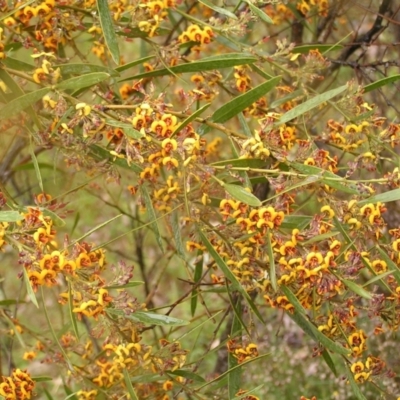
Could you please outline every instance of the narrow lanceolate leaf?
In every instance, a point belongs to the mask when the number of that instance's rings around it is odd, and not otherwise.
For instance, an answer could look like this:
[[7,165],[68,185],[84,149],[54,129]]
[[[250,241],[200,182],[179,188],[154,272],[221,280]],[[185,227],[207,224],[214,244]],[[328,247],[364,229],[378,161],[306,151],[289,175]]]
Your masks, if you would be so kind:
[[23,219],[23,216],[17,211],[0,211],[0,222],[14,222],[19,221]]
[[171,224],[172,232],[174,237],[176,249],[181,258],[185,259],[185,252],[182,240],[181,232],[181,228],[179,220],[179,210],[177,210],[172,213],[171,218]]
[[79,334],[78,327],[76,319],[76,315],[73,311],[74,306],[73,303],[73,293],[72,286],[70,280],[68,280],[68,311],[72,325],[74,333],[76,338],[79,339]]
[[184,320],[171,317],[167,315],[158,314],[150,312],[144,311],[137,311],[131,314],[127,314],[124,310],[108,308],[107,313],[136,321],[151,325],[176,326],[181,326],[189,324],[189,322]]
[[277,284],[275,267],[275,263],[273,250],[271,240],[271,234],[268,229],[266,234],[267,238],[267,249],[269,265],[270,267],[269,276],[271,284],[272,287],[275,292],[277,291]]
[[263,21],[269,24],[274,24],[273,20],[264,12],[252,4],[249,0],[245,0],[245,1],[248,5],[251,11]]
[[139,400],[133,386],[130,378],[129,373],[126,368],[123,369],[124,381],[131,400]]
[[[203,272],[203,259],[200,257],[198,257],[198,261],[195,265],[194,277],[193,278],[195,284],[199,282],[202,276]],[[192,291],[191,298],[191,315],[194,316],[195,314],[198,302],[199,290],[196,286]],[[198,250],[198,256],[200,256],[202,251]]]
[[399,80],[400,80],[400,74],[396,74],[398,75],[394,75],[381,79],[370,84],[365,86],[364,88],[364,92],[366,93],[379,88],[390,84]]
[[134,139],[140,139],[144,137],[144,134],[143,134],[132,127],[132,125],[122,122],[115,120],[107,119],[106,121],[106,125],[113,126],[111,127],[121,128],[126,136],[127,136]]
[[265,167],[267,163],[265,160],[259,159],[253,159],[237,158],[235,159],[231,159],[218,161],[211,164],[209,165],[214,166],[229,166],[243,168],[255,168],[259,169]]
[[327,185],[335,189],[346,193],[355,194],[359,194],[358,190],[354,187],[352,187],[341,182],[344,182],[344,179],[330,171],[325,170],[315,166],[312,166],[299,163],[291,163],[290,166],[297,171],[303,174],[311,176],[319,176],[322,182]]
[[117,285],[119,284],[105,286],[104,288],[107,289],[123,289],[135,287],[144,284],[144,282],[142,281],[130,281],[128,282],[129,283]]
[[26,268],[23,267],[24,280],[27,290],[28,295],[33,304],[38,308],[39,308],[39,306],[34,292],[32,288]]
[[7,104],[1,107],[0,108],[0,120],[4,119],[9,118],[20,112],[24,110],[28,107],[32,105],[43,98],[50,90],[50,88],[44,88],[25,94],[11,101]]
[[296,228],[300,230],[300,231],[306,228],[310,223],[312,219],[310,216],[298,215],[288,215],[290,216],[285,216],[285,218],[282,224],[281,223],[281,228],[286,229],[294,229]]
[[203,383],[207,381],[200,375],[196,374],[191,371],[178,369],[179,370],[169,371],[168,370],[168,374],[173,375],[180,376],[187,379],[191,380],[195,382],[199,382]]
[[376,195],[360,201],[356,204],[361,205],[363,205],[371,203],[374,204],[379,202],[383,202],[385,203],[400,200],[400,189],[395,189],[390,191]]
[[115,26],[111,17],[108,4],[108,0],[97,0],[97,6],[99,13],[101,27],[104,35],[105,42],[110,53],[115,63],[119,66],[120,60],[120,56],[117,37],[115,31]]
[[86,74],[98,72],[103,72],[108,74],[111,76],[119,76],[119,72],[110,68],[101,65],[91,64],[76,64],[70,63],[72,64],[63,64],[55,65],[54,68],[60,68],[61,75],[76,74],[82,75]]
[[133,67],[137,65],[140,65],[154,58],[156,56],[152,55],[150,56],[146,56],[136,60],[120,66],[116,68],[115,67],[115,71],[120,72],[122,72]]
[[37,158],[34,151],[32,143],[31,142],[30,149],[30,153],[31,157],[34,167],[35,171],[39,186],[42,192],[43,193],[44,193],[43,182],[40,170],[38,163]]
[[322,356],[328,366],[335,376],[337,377],[337,372],[335,364],[329,352],[325,349],[324,350],[322,353]]
[[308,318],[303,307],[295,295],[291,292],[289,288],[283,285],[282,284],[281,289],[288,299],[291,304],[293,305],[295,310],[293,314],[289,313],[288,314],[298,325],[300,328],[312,338],[323,345],[327,349],[333,352],[344,355],[349,355],[350,351],[339,344],[333,341],[322,333],[317,328]]
[[236,20],[237,18],[237,16],[225,8],[222,8],[215,5],[211,2],[207,0],[199,0],[199,2],[203,4],[209,8],[220,14],[224,15],[228,17]]
[[251,193],[247,191],[244,187],[238,185],[228,184],[224,184],[223,186],[224,188],[233,198],[251,206],[257,207],[262,205],[261,201],[255,196]]
[[211,103],[207,103],[197,110],[192,114],[189,116],[179,125],[177,127],[172,134],[171,137],[178,133],[182,130],[190,123],[194,120],[200,115],[209,107]]
[[158,226],[157,217],[157,216],[153,207],[152,201],[149,194],[147,190],[144,186],[141,186],[140,190],[144,201],[148,218],[152,221],[151,226],[155,234],[157,243],[162,251],[163,253],[164,251],[164,247],[163,242],[160,231]]
[[94,228],[90,230],[83,235],[68,246],[71,246],[81,241],[92,234],[93,233],[99,230],[115,220],[122,216],[122,214],[120,214],[98,225]]
[[41,208],[41,210],[45,216],[50,216],[55,226],[60,227],[65,226],[66,222],[55,213],[52,211],[46,208]]
[[345,91],[349,87],[346,85],[341,86],[341,87],[334,89],[328,91],[316,96],[297,106],[292,109],[283,115],[280,119],[275,125],[279,126],[280,125],[288,122],[300,116],[301,116],[336,96]]
[[173,66],[169,68],[164,68],[140,74],[119,80],[120,82],[130,80],[162,76],[181,73],[189,73],[198,72],[231,67],[239,65],[253,64],[258,59],[250,54],[242,53],[229,53],[205,58],[201,60],[194,61],[184,64]]
[[[228,393],[230,399],[234,397],[239,390],[241,386],[242,368],[235,368],[238,364],[238,360],[234,356],[232,352],[228,352],[228,370],[232,371],[228,375]],[[231,333],[230,331],[232,337],[242,337],[242,325],[247,329],[246,325],[242,322],[242,314],[241,299],[236,299],[236,305],[232,301],[232,306],[235,311],[235,315],[232,322]]]
[[35,66],[33,65],[17,59],[10,57],[7,56],[6,58],[2,59],[2,63],[9,68],[19,71],[29,72],[35,69]]
[[[361,286],[363,286],[363,288],[367,287],[372,284],[381,280],[382,280],[390,275],[394,275],[393,271],[391,270],[384,272],[374,276],[374,277],[370,279],[365,283]],[[397,281],[397,278],[396,279]]]
[[318,50],[320,53],[324,53],[336,50],[340,50],[344,48],[343,47],[342,45],[335,44],[331,45],[327,44],[312,44],[310,45],[305,45],[297,46],[290,52],[294,53],[307,54],[311,50]]
[[246,292],[239,282],[236,277],[230,269],[222,258],[214,248],[211,243],[208,239],[206,235],[199,229],[199,235],[201,240],[205,246],[210,255],[224,274],[226,278],[230,281],[232,290],[236,290],[246,297],[248,296]]
[[281,76],[277,76],[241,95],[237,97],[225,104],[216,111],[211,118],[212,121],[218,123],[223,123],[235,116],[248,107],[271,90],[278,84],[281,79]]
[[344,284],[346,286],[353,292],[360,296],[366,299],[371,300],[372,298],[373,297],[371,293],[364,289],[363,288],[352,281],[345,279],[341,279],[341,280]]
[[0,90],[0,100],[5,103],[7,103],[25,94],[24,93],[24,92],[21,88],[9,73],[4,69],[0,68],[0,79],[6,87],[6,91]]
[[63,90],[73,89],[74,90],[79,90],[79,89],[92,86],[105,80],[110,77],[110,74],[103,72],[95,72],[76,77],[71,78],[63,81],[55,85],[56,89]]

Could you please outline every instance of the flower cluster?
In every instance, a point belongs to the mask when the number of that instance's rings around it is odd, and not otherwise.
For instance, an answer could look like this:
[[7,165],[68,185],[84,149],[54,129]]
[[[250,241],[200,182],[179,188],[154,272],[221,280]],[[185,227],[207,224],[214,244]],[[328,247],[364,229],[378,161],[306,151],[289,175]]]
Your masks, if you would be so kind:
[[33,391],[35,387],[35,383],[27,372],[19,369],[15,369],[9,377],[4,376],[2,377],[3,381],[0,385],[0,395],[4,396],[5,400],[24,400],[31,399],[33,395]]

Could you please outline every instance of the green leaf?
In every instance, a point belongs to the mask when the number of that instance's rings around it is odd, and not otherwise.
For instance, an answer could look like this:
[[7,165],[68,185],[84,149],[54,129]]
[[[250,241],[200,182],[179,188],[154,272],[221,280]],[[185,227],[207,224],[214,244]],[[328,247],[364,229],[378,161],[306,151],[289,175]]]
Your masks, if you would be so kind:
[[117,219],[121,217],[124,214],[118,214],[117,216],[113,217],[106,221],[98,225],[92,229],[87,232],[83,235],[70,244],[69,246],[71,246],[81,241],[95,232],[99,230],[112,222]]
[[[201,253],[199,249],[198,253],[199,260],[196,262],[195,267],[194,275],[193,279],[195,284],[198,283],[202,276],[203,272],[203,258],[199,257]],[[191,315],[194,316],[197,307],[199,291],[197,287],[196,287],[192,290],[191,299]]]
[[277,284],[275,267],[275,263],[273,250],[271,240],[271,234],[268,228],[266,235],[267,237],[267,250],[269,265],[270,267],[269,276],[273,290],[276,292],[277,290]]
[[21,302],[14,299],[5,299],[0,301],[0,306],[3,307],[8,307],[8,306],[17,304],[21,303]]
[[218,253],[214,248],[211,243],[203,232],[199,228],[199,235],[201,240],[205,246],[210,255],[224,274],[225,278],[231,282],[230,290],[237,290],[246,300],[252,310],[260,321],[264,324],[263,318],[245,289],[241,285],[235,276]]
[[129,169],[136,173],[140,173],[142,171],[142,167],[132,162],[128,165],[127,161],[123,159],[116,158],[115,160],[112,160],[113,156],[110,154],[109,150],[103,148],[103,147],[95,145],[91,145],[90,148],[90,155],[100,161],[108,160],[113,163],[113,164],[121,167],[127,169]]
[[120,56],[117,37],[115,31],[117,28],[110,14],[108,2],[107,0],[97,0],[97,7],[99,12],[100,22],[104,37],[107,47],[115,63],[119,66],[120,60]]
[[370,300],[373,298],[372,294],[358,285],[352,281],[346,279],[340,278],[342,279],[339,278],[350,290],[358,295],[363,298]]
[[233,198],[251,206],[257,207],[262,205],[261,201],[255,196],[251,193],[247,191],[244,187],[238,185],[228,184],[224,184],[223,186],[224,188]]
[[172,137],[176,134],[180,132],[182,130],[189,124],[193,121],[200,115],[209,107],[211,103],[207,103],[201,107],[185,119],[174,131],[171,136]]
[[254,63],[258,59],[250,54],[242,53],[229,53],[205,58],[201,60],[193,61],[188,63],[160,69],[140,74],[120,80],[120,82],[130,80],[135,80],[143,78],[148,78],[168,75],[182,73],[189,73],[213,70],[216,69],[227,68],[239,65],[244,65]]
[[302,96],[304,92],[301,90],[297,90],[293,92],[282,98],[278,99],[274,101],[270,104],[269,108],[272,109],[276,108],[285,103],[295,98]]
[[63,64],[55,65],[54,68],[60,68],[61,75],[68,75],[72,74],[83,75],[85,74],[101,72],[109,74],[111,76],[119,76],[119,72],[115,69],[116,70],[101,65],[91,64],[76,64],[70,63],[72,64]]
[[34,151],[33,146],[33,145],[31,142],[30,149],[30,153],[31,157],[34,167],[36,175],[38,182],[40,188],[42,193],[44,193],[43,182],[41,175],[40,169],[38,163],[37,158]]
[[3,59],[2,58],[2,63],[9,68],[12,69],[19,71],[30,72],[35,69],[35,65],[29,64],[23,61],[11,57],[7,57]]
[[14,222],[22,220],[24,217],[17,211],[0,211],[0,222]]
[[32,376],[31,379],[36,382],[41,382],[52,381],[55,379],[49,376]]
[[168,371],[168,374],[171,375],[181,376],[182,377],[193,381],[203,383],[207,381],[201,376],[190,371],[179,369],[178,370],[172,371]]
[[278,76],[271,79],[243,94],[236,97],[227,103],[222,106],[212,115],[211,120],[216,123],[223,123],[235,116],[248,107],[271,90],[278,84],[281,79],[281,76]]
[[246,136],[250,138],[253,137],[251,130],[242,112],[238,114],[239,121],[241,125],[242,131]]
[[321,242],[326,239],[336,236],[340,234],[340,232],[331,231],[326,233],[314,236],[310,239],[306,241],[302,242],[302,246],[307,245],[318,242]]
[[294,53],[307,54],[311,50],[317,50],[322,53],[326,53],[332,51],[344,49],[342,45],[334,44],[333,45],[327,44],[312,44],[310,45],[303,45],[294,47],[291,52]]
[[163,315],[145,311],[137,311],[131,314],[127,314],[121,310],[111,309],[107,309],[108,313],[124,317],[125,318],[151,325],[174,326],[181,326],[189,324],[189,322],[184,320],[171,317],[167,315]]
[[24,280],[28,295],[33,304],[38,308],[39,308],[39,306],[34,292],[32,288],[26,268],[23,267],[22,269],[23,269]]
[[337,375],[338,377],[336,367],[332,358],[329,352],[325,349],[324,350],[322,353],[322,356],[324,359],[329,368],[337,378]]
[[384,78],[374,82],[368,85],[364,86],[364,93],[366,93],[392,83],[398,81],[400,78],[400,74],[396,74],[398,75],[394,75],[387,77]]
[[214,166],[229,166],[241,168],[245,168],[260,169],[265,167],[267,163],[265,160],[259,159],[252,159],[239,158],[235,159],[229,159],[215,162],[209,165]]
[[274,24],[273,20],[264,12],[252,4],[249,0],[245,0],[245,1],[248,5],[253,13],[257,16],[263,21],[269,24]]
[[0,108],[0,120],[9,118],[22,111],[36,102],[42,99],[50,90],[50,88],[44,88],[28,93],[14,99],[5,105]]
[[234,320],[233,320],[236,324],[237,329],[235,331],[232,326],[231,332],[231,336],[234,336],[234,332],[241,332],[241,328],[243,328],[249,336],[251,335],[249,330],[245,322],[243,321],[241,309],[241,304],[236,301],[236,305],[235,302],[235,297],[237,300],[237,296],[233,297],[232,293],[229,289],[229,286],[227,282],[225,282],[229,299],[230,304],[234,313]]
[[359,386],[356,382],[354,378],[353,374],[350,369],[350,366],[346,364],[345,369],[346,376],[350,384],[352,390],[354,394],[358,400],[367,400],[363,394],[362,393]]
[[325,170],[315,166],[312,166],[294,162],[289,165],[297,171],[303,174],[320,178],[323,183],[335,189],[346,193],[355,194],[359,194],[358,190],[354,187],[350,187],[340,182],[345,180],[341,177],[335,174],[330,171]]
[[231,282],[231,289],[239,291],[243,296],[248,297],[248,295],[244,288],[241,285],[234,274],[226,264],[225,262],[214,248],[211,243],[203,232],[199,228],[199,235],[201,240],[205,246],[210,255],[224,274],[226,278]]
[[277,126],[286,123],[304,114],[336,96],[345,91],[349,87],[346,85],[341,86],[341,87],[334,89],[328,91],[316,96],[293,108],[283,115],[277,123],[274,124]]
[[71,78],[63,81],[55,85],[55,88],[59,90],[67,90],[71,89],[76,90],[83,88],[89,87],[101,82],[110,77],[110,74],[103,72],[95,72],[76,77]]
[[[238,366],[238,361],[230,351],[228,354],[228,393],[230,399],[234,397],[239,390],[241,386],[242,367],[234,368]],[[236,336],[241,337],[242,335],[242,326],[247,330],[246,326],[242,320],[242,315],[241,300],[242,299],[238,298],[235,307],[234,301],[231,302],[232,306],[235,311],[235,314],[232,322],[231,331],[231,336],[234,337]]]
[[42,302],[42,306],[44,314],[54,342],[57,346],[64,359],[65,363],[67,364],[68,368],[70,371],[74,370],[73,366],[64,348],[59,341],[54,329],[53,325],[48,312],[46,304],[50,304],[49,303],[45,301],[43,286],[40,286],[40,291]]
[[76,313],[73,312],[74,307],[73,302],[73,292],[71,282],[68,278],[67,280],[68,284],[68,311],[72,325],[74,333],[76,338],[79,339],[79,332],[77,323],[76,318]]
[[283,229],[294,229],[296,228],[300,230],[300,231],[306,228],[310,223],[312,219],[312,217],[303,215],[288,215],[290,216],[285,216],[284,220],[281,225],[280,227]]
[[126,136],[127,136],[134,139],[140,139],[144,137],[145,135],[133,128],[132,125],[122,122],[115,120],[107,119],[106,122],[107,125],[118,128],[121,128]]
[[398,284],[400,285],[400,271],[396,263],[393,262],[387,254],[381,247],[377,246],[376,247],[376,248],[380,254],[381,258],[385,261],[392,272]]
[[171,227],[174,238],[176,248],[178,253],[181,257],[183,259],[185,259],[185,250],[182,242],[181,229],[179,221],[179,210],[177,210],[172,213],[171,218]]
[[351,351],[343,347],[339,344],[333,341],[322,333],[317,328],[313,323],[309,321],[306,315],[303,307],[300,303],[295,295],[291,292],[289,288],[282,284],[281,289],[295,309],[294,314],[288,313],[286,314],[294,320],[303,331],[316,341],[321,343],[325,348],[335,353],[344,355],[348,355]]
[[217,13],[224,15],[228,17],[236,20],[238,19],[236,15],[224,8],[219,7],[210,2],[206,0],[199,0],[199,2],[203,4],[209,8],[213,10]]
[[155,234],[156,238],[156,240],[162,252],[165,252],[163,242],[160,231],[158,226],[157,217],[149,194],[146,188],[142,185],[140,189],[145,205],[148,218],[152,221],[151,226]]
[[43,388],[44,394],[46,395],[47,399],[48,400],[54,400],[53,398],[46,388]]
[[128,392],[129,394],[130,399],[135,400],[139,400],[133,386],[130,378],[129,373],[126,368],[123,368],[124,381]]
[[137,65],[140,65],[156,57],[152,55],[151,56],[147,56],[136,60],[120,66],[116,68],[115,67],[115,71],[120,72],[122,72],[133,67]]
[[393,271],[391,270],[381,273],[368,280],[367,282],[362,285],[363,288],[368,286],[385,278],[390,275],[394,275]]
[[117,284],[105,286],[105,289],[123,289],[135,287],[144,284],[144,282],[142,281],[129,281],[128,283],[119,285]]
[[360,205],[371,204],[375,204],[379,202],[383,202],[385,203],[400,200],[400,189],[396,189],[382,193],[376,195],[360,201],[356,204]]
[[55,226],[60,227],[65,226],[66,222],[51,210],[45,208],[41,208],[41,210],[45,216],[49,216],[52,220],[53,221]]

